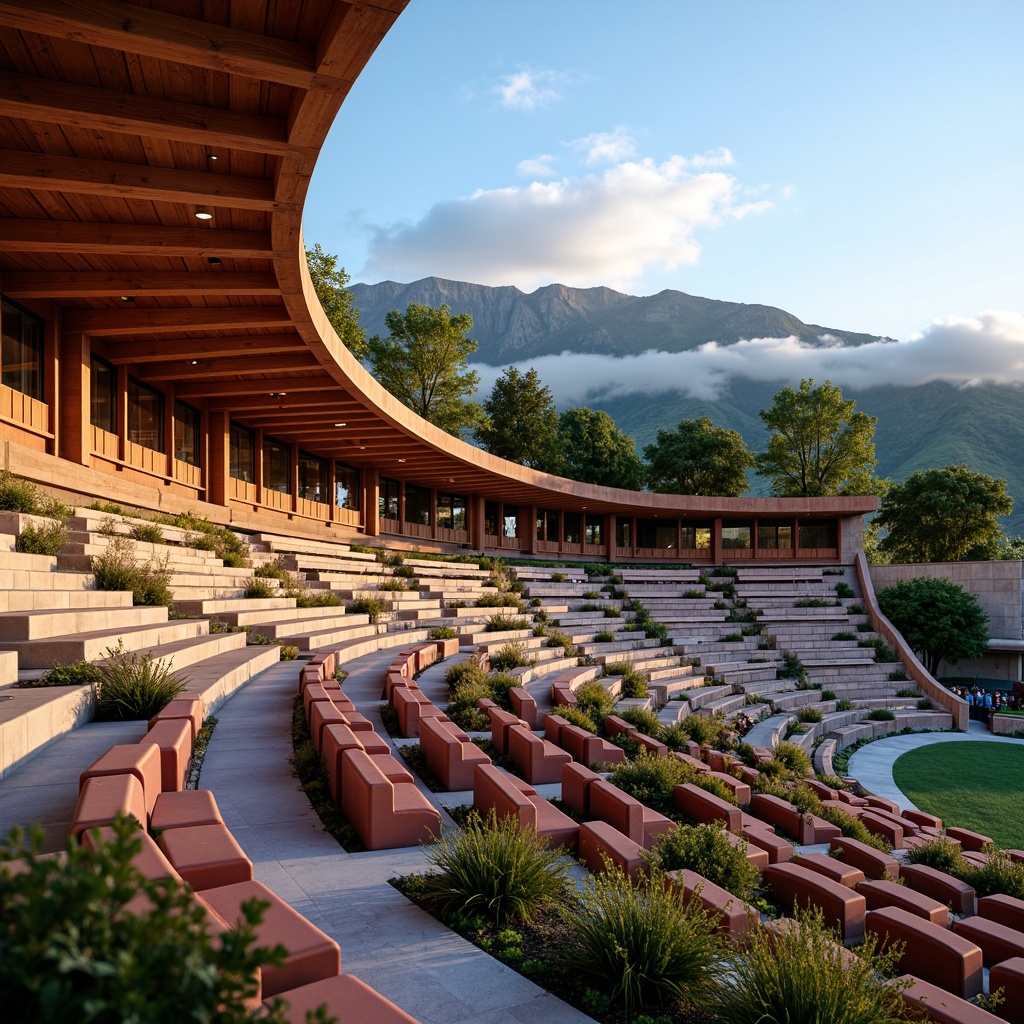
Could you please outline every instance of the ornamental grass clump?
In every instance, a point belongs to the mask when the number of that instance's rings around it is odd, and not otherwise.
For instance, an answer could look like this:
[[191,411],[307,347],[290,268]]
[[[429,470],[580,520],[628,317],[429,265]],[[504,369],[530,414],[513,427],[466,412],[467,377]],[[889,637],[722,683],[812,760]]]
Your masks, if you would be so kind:
[[620,712],[619,716],[625,721],[637,727],[640,732],[653,738],[659,738],[662,730],[662,724],[656,715],[652,712],[643,708],[633,707]]
[[169,585],[172,574],[168,554],[162,559],[152,559],[140,564],[136,558],[133,542],[126,536],[120,535],[112,538],[103,552],[92,559],[92,571],[96,589],[109,591],[118,590],[133,591],[133,605],[159,606],[172,607],[173,600]]
[[780,930],[755,929],[744,949],[730,958],[728,982],[716,987],[707,1005],[715,1021],[724,1024],[765,1024],[772,1021],[793,1024],[884,1024],[910,1019],[898,987],[884,981],[892,973],[903,950],[899,943],[880,950],[874,936],[869,936],[852,957],[845,956],[840,937],[825,926],[821,910],[795,912],[796,925]]
[[717,747],[721,743],[725,729],[724,715],[719,714],[709,717],[696,714],[691,714],[682,719],[678,724],[685,732],[689,739],[703,746]]
[[100,665],[101,678],[96,685],[96,721],[149,720],[185,689],[185,680],[172,671],[170,661],[165,662],[151,655],[125,649],[120,640],[117,648],[107,648],[108,659]]
[[694,781],[697,774],[693,768],[676,758],[660,757],[645,751],[634,759],[617,765],[611,776],[612,783],[648,807],[661,813],[674,812],[673,790],[675,786]]
[[576,691],[576,707],[599,726],[608,715],[612,714],[616,702],[602,684],[596,681],[590,681],[579,687]]
[[570,723],[591,733],[597,733],[597,725],[590,716],[583,711],[576,705],[557,706],[552,713],[557,715]]
[[747,843],[743,841],[731,844],[722,823],[708,823],[693,825],[678,824],[675,829],[660,836],[649,855],[651,863],[658,869],[665,872],[684,869],[696,872],[712,883],[718,885],[745,902],[752,898],[760,880],[760,871],[747,860]]
[[433,870],[424,877],[422,891],[445,917],[482,915],[500,925],[506,922],[531,922],[541,913],[555,907],[564,900],[568,884],[568,862],[563,859],[561,849],[551,849],[532,827],[520,828],[517,820],[509,816],[498,820],[493,809],[485,820],[472,811],[458,830],[443,835],[437,843],[427,849],[427,858]]
[[492,669],[499,672],[506,672],[514,668],[534,666],[538,659],[527,655],[525,646],[517,642],[512,642],[502,646],[498,651],[490,655],[490,664]]
[[557,953],[562,966],[573,976],[622,1005],[629,1016],[636,1011],[703,1005],[718,985],[727,950],[724,940],[714,933],[715,921],[705,913],[698,900],[685,901],[681,889],[667,884],[663,873],[654,870],[636,884],[616,868],[586,878],[577,904],[565,907],[564,914],[574,934]]
[[628,662],[605,665],[604,676],[621,676],[621,692],[623,698],[647,698],[647,675]]

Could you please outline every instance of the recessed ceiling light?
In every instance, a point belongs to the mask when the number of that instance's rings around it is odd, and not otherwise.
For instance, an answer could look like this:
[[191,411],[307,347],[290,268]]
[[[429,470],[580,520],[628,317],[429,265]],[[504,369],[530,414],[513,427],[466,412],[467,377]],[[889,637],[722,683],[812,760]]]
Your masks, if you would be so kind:
[[195,211],[195,217],[203,221],[207,221],[212,220],[213,214],[200,207]]
[[218,159],[217,155],[212,153],[208,153],[206,157],[208,161],[214,161],[214,162]]
[[336,422],[334,425],[335,427],[342,428],[347,426],[347,422]]
[[215,256],[211,256],[207,258],[208,262],[211,266],[217,266],[221,265],[221,258]]
[[406,461],[406,459],[398,459],[397,461],[400,463],[405,463]]
[[136,297],[129,295],[120,296],[121,301],[128,303],[136,302]]
[[194,359],[190,361],[191,365],[197,365],[199,361],[195,359]]
[[277,398],[284,397],[288,394],[284,392],[271,392],[268,396]]

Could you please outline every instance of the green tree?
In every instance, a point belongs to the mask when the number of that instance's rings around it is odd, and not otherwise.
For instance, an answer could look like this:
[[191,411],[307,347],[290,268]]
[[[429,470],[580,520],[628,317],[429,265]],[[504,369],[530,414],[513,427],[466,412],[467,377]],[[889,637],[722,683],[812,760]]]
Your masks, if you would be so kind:
[[879,550],[893,561],[919,562],[956,561],[968,556],[997,557],[1001,531],[996,517],[1012,512],[1013,500],[1006,492],[1006,482],[968,469],[964,464],[916,472],[901,484],[893,484],[881,499],[876,521],[887,533],[878,543]]
[[983,656],[988,644],[988,617],[975,596],[946,578],[918,577],[901,581],[877,592],[879,608],[901,634],[931,674],[935,675],[942,660],[952,665],[964,658],[977,658]]
[[479,421],[481,410],[479,404],[468,401],[479,383],[479,374],[468,369],[468,358],[477,350],[477,342],[465,336],[472,325],[472,316],[468,313],[452,315],[447,304],[438,309],[412,302],[404,313],[394,309],[387,314],[385,322],[390,333],[386,340],[376,335],[368,341],[369,357],[373,374],[384,388],[419,415],[444,430],[456,436],[473,429]]
[[854,410],[855,401],[843,399],[841,389],[828,381],[815,388],[813,378],[802,381],[798,392],[787,386],[775,395],[771,409],[759,411],[760,418],[771,432],[765,452],[756,455],[756,473],[771,480],[774,494],[778,496],[827,496],[871,493],[872,472],[876,464],[873,436],[876,418]]
[[558,431],[563,461],[562,473],[571,479],[592,484],[635,490],[643,487],[643,465],[636,453],[633,438],[622,433],[610,415],[605,412],[583,407],[567,409],[559,416]]
[[557,473],[561,467],[558,431],[559,419],[550,390],[542,384],[536,370],[531,367],[525,375],[511,365],[495,382],[489,398],[483,403],[484,418],[476,431],[477,440],[486,452],[531,468]]
[[681,420],[674,430],[659,430],[655,442],[644,448],[648,486],[655,492],[708,496],[741,496],[747,489],[746,470],[754,466],[754,458],[736,431],[715,427],[708,417],[695,420]]
[[324,252],[318,242],[311,250],[306,250],[307,265],[319,300],[329,321],[340,339],[356,359],[365,359],[369,353],[364,329],[359,326],[359,313],[354,301],[354,297],[347,287],[350,279],[344,268],[338,266],[338,257]]

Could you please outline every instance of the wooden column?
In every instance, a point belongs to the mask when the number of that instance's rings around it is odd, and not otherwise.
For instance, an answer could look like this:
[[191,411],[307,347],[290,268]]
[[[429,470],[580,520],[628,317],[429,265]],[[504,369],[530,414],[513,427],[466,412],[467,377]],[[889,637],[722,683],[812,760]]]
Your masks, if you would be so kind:
[[218,411],[207,413],[207,435],[208,457],[205,468],[205,473],[207,492],[207,500],[216,505],[227,505],[229,495],[230,447],[229,413]]
[[616,528],[616,516],[613,514],[609,514],[603,517],[604,543],[606,558],[607,563],[614,563],[616,560],[616,554],[615,550],[616,542],[615,538]]
[[60,342],[60,387],[61,395],[58,420],[54,426],[58,443],[57,454],[68,461],[87,466],[91,460],[91,344],[87,335],[78,332],[61,336]]
[[263,466],[263,429],[256,429],[253,433],[254,457],[254,481],[256,493],[256,500],[257,504],[262,504],[264,499],[263,488],[264,475]]
[[379,497],[380,493],[379,472],[376,468],[360,470],[360,485],[361,493],[360,500],[363,525],[366,535],[376,537],[380,532],[380,520]]

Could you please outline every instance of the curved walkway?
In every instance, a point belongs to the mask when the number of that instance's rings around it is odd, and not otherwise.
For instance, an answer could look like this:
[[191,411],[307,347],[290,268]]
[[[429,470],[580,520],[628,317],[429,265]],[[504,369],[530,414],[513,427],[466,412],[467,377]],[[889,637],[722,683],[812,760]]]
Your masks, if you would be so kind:
[[990,733],[982,722],[970,722],[968,733],[924,733],[893,736],[867,744],[852,755],[849,762],[848,775],[855,777],[867,791],[894,801],[906,809],[917,809],[915,804],[895,785],[892,772],[894,762],[903,754],[913,749],[935,743],[977,741],[985,741],[1024,744],[1024,739],[996,736]]

